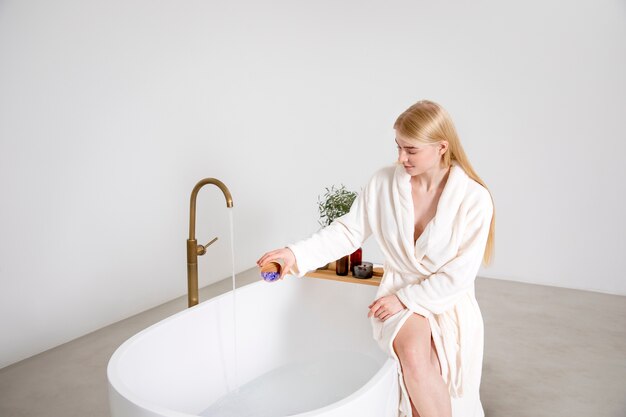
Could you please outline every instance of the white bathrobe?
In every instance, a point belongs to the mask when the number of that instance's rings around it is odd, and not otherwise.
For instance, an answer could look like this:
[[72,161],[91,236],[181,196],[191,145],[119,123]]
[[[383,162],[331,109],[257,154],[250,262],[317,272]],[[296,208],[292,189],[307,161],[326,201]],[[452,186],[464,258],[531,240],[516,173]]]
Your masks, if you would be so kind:
[[374,174],[363,192],[359,194],[348,213],[308,238],[288,246],[294,253],[297,265],[292,272],[301,277],[307,272],[356,250],[370,235],[374,235],[385,257],[384,272],[376,298],[395,293],[407,308],[382,321],[372,316],[373,336],[384,350],[397,361],[400,392],[399,417],[412,416],[411,407],[398,359],[393,348],[393,340],[410,314],[416,313],[428,319],[434,343],[441,365],[442,375],[452,398],[452,417],[483,417],[484,413],[479,395],[482,366],[484,332],[482,316],[475,297],[474,281],[482,261],[493,211],[492,201],[488,191],[469,177],[454,160],[448,179],[440,198],[435,215],[414,244],[414,212],[410,176],[400,164],[382,168]]

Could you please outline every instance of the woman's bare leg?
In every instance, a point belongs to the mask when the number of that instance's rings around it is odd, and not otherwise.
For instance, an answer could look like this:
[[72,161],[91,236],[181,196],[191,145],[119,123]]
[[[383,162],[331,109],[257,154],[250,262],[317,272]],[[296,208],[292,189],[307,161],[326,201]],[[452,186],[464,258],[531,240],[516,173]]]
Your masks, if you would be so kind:
[[412,417],[421,417],[419,413],[415,408],[414,404],[413,404],[411,400],[412,414],[413,414]]
[[406,321],[398,333],[393,343],[394,349],[400,361],[406,387],[415,410],[414,413],[419,412],[419,417],[451,417],[451,401],[448,389],[444,382],[440,372],[438,360],[436,366],[433,359],[437,357],[434,353],[432,337],[428,320],[422,316],[413,313]]
[[[434,341],[431,336],[431,362],[435,368],[436,368],[438,373],[441,375],[441,368],[438,357],[437,355],[435,346]],[[412,401],[411,402],[412,413],[413,417],[421,417],[419,413],[416,409]]]

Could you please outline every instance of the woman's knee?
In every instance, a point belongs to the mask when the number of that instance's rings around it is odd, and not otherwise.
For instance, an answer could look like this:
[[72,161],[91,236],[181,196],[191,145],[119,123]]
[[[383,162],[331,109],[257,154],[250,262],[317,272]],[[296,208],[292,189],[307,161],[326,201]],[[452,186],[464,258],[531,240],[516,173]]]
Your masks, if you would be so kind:
[[427,320],[421,316],[414,315],[407,320],[398,333],[393,343],[393,347],[400,360],[402,366],[405,371],[416,372],[425,372],[427,368],[432,367],[431,339],[432,340],[429,324]]
[[430,351],[427,344],[426,346],[417,339],[411,339],[407,338],[401,339],[396,338],[393,343],[393,346],[396,353],[401,359],[407,359],[424,360],[430,363]]
[[400,363],[402,371],[406,375],[412,375],[417,376],[427,374],[433,369],[433,364],[428,360],[426,360],[416,355],[407,354],[409,355],[399,355]]

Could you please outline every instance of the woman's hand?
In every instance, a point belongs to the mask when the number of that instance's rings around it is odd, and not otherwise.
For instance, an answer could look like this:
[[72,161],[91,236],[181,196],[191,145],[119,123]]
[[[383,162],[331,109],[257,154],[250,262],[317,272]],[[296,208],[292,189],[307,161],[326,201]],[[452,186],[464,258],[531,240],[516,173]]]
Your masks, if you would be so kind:
[[285,247],[285,248],[278,249],[265,253],[257,262],[258,267],[262,267],[268,262],[280,259],[282,259],[283,263],[279,279],[283,279],[284,275],[288,273],[296,263],[295,256],[290,249]]
[[368,307],[370,310],[368,314],[368,318],[374,316],[383,321],[402,310],[406,308],[395,294],[391,295],[385,296],[376,300]]

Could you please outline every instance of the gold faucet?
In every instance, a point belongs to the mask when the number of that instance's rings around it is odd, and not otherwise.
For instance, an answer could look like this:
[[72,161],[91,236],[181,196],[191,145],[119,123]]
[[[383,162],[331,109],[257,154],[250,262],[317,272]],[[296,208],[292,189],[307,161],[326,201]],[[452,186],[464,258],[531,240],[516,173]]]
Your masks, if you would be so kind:
[[217,237],[205,245],[198,245],[195,236],[196,204],[197,194],[202,187],[207,184],[213,184],[219,187],[225,196],[227,207],[232,208],[233,206],[232,196],[225,184],[214,178],[207,178],[198,182],[191,193],[190,208],[189,239],[187,241],[187,260],[188,282],[188,306],[191,307],[198,304],[198,272],[197,257],[205,254],[207,247],[216,241]]

